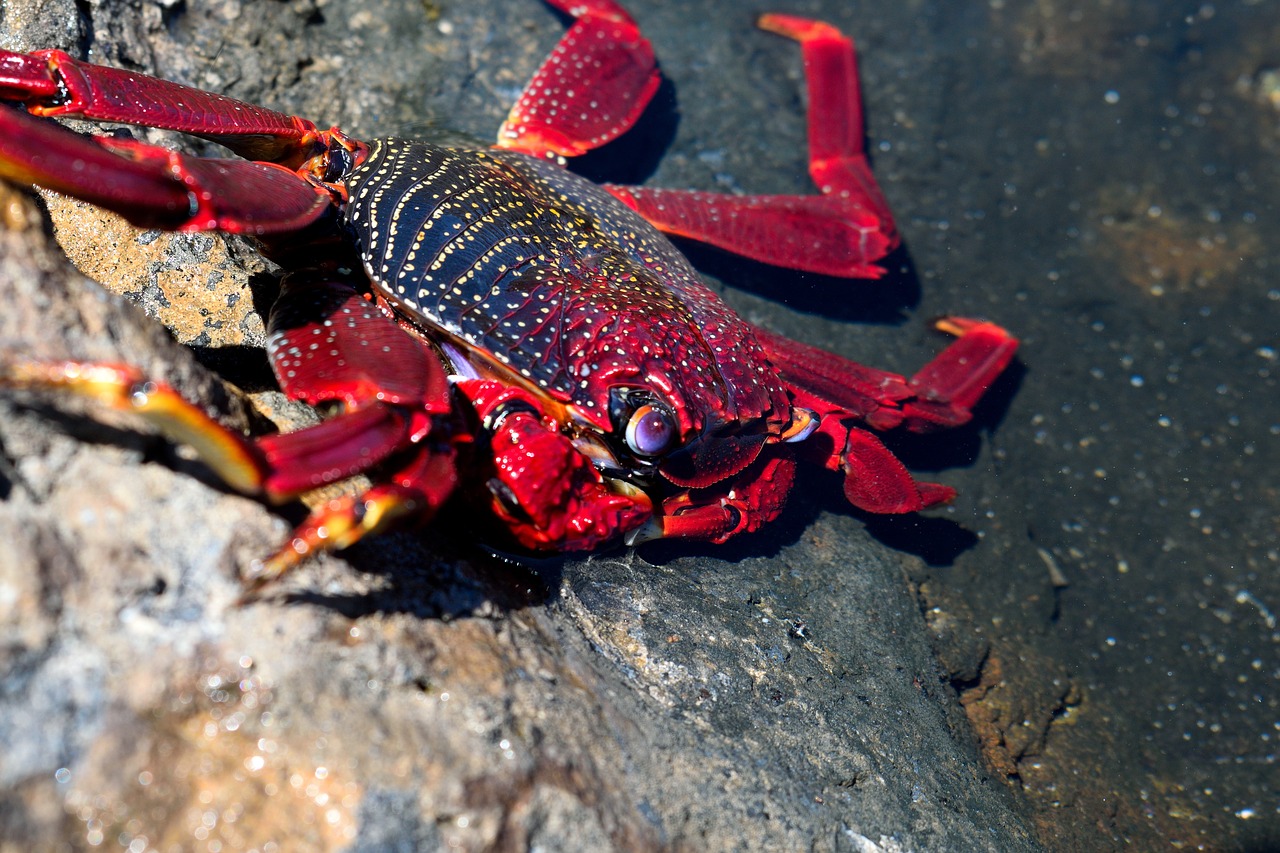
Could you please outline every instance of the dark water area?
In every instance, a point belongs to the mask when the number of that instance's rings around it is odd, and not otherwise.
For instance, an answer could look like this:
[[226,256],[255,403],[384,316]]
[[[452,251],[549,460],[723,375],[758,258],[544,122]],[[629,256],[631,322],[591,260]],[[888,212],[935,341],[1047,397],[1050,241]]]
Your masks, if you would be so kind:
[[[1066,685],[1043,740],[1019,755],[1010,735],[990,751],[1063,847],[1120,844],[1262,850],[1280,847],[1280,574],[1280,399],[1277,395],[1280,300],[1277,153],[1280,149],[1280,17],[1267,3],[993,2],[985,3],[806,3],[794,9],[836,22],[858,41],[874,165],[904,232],[903,279],[890,286],[794,281],[765,304],[748,296],[727,297],[788,333],[877,365],[909,372],[939,344],[922,333],[926,319],[946,313],[982,314],[1004,325],[1023,339],[1017,376],[999,387],[955,458],[945,436],[931,437],[916,467],[942,452],[940,478],[962,489],[955,505],[926,519],[866,522],[868,532],[926,562],[915,577],[948,603],[962,602],[991,644],[988,660],[1032,694],[1053,682]],[[743,32],[742,55],[704,55],[705,69],[670,68],[702,82],[681,85],[681,133],[698,137],[696,162],[714,165],[726,183],[775,190],[802,172],[802,130],[791,118],[753,124],[758,107],[705,98],[710,78],[748,76],[768,102],[793,78],[782,55]],[[655,41],[695,37],[697,9],[644,16]],[[974,536],[937,550],[926,538],[958,536],[943,520]]]
[[[924,331],[927,319],[947,313],[979,314],[1004,324],[1024,341],[1018,364],[979,412],[978,428],[896,447],[913,466],[962,489],[954,506],[925,518],[858,520],[880,541],[921,559],[912,576],[942,608],[963,608],[990,644],[985,671],[1023,694],[1028,738],[1017,742],[1017,720],[998,737],[986,728],[987,755],[1025,795],[1048,842],[1070,850],[1123,844],[1260,850],[1280,847],[1280,574],[1280,400],[1277,395],[1280,301],[1277,153],[1280,149],[1280,18],[1267,3],[993,2],[985,3],[792,3],[786,9],[835,22],[859,43],[870,150],[906,242],[887,284],[849,283],[740,268],[723,270],[727,298],[751,319],[874,365],[910,372],[941,345]],[[679,10],[635,5],[680,98],[675,142],[651,182],[784,192],[804,183],[804,144],[792,55],[750,29],[736,4],[681,4]]]

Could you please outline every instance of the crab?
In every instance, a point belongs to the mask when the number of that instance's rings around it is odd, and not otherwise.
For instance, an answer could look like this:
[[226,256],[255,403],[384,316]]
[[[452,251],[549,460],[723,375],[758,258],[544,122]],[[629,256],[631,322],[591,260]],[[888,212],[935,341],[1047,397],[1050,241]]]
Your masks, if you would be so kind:
[[[593,183],[566,169],[566,160],[607,144],[635,124],[660,83],[653,50],[627,12],[612,0],[547,0],[573,22],[516,102],[491,147],[402,139],[357,140],[334,128],[160,79],[75,60],[61,51],[0,54],[0,176],[89,201],[150,229],[221,231],[246,235],[285,270],[268,325],[267,355],[282,392],[328,412],[317,426],[251,438],[223,426],[173,389],[127,364],[33,361],[13,352],[0,354],[0,385],[81,395],[140,416],[173,440],[189,444],[233,488],[278,504],[364,473],[371,486],[318,504],[276,552],[247,570],[247,583],[265,585],[319,550],[340,548],[399,523],[426,521],[455,496],[491,513],[519,545],[537,551],[578,551],[663,537],[723,542],[773,521],[783,509],[800,458],[842,473],[849,503],[871,513],[910,513],[952,500],[951,487],[916,480],[874,433],[895,428],[923,432],[962,424],[1017,350],[1015,337],[988,321],[948,316],[937,325],[957,338],[911,378],[859,364],[744,322],[704,283],[666,234],[704,243],[766,264],[829,276],[875,279],[900,238],[866,157],[853,42],[830,24],[782,14],[761,16],[758,26],[801,44],[809,96],[809,171],[819,191],[809,195],[742,195]],[[117,137],[75,135],[47,116],[158,127],[214,140],[244,159],[200,158]]]

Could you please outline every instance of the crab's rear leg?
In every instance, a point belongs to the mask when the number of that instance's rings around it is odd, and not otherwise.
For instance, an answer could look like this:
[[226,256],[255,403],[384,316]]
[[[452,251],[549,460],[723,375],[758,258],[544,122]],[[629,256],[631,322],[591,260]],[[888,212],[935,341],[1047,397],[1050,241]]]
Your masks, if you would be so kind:
[[784,267],[844,277],[880,277],[884,270],[875,263],[897,245],[899,240],[888,205],[875,181],[864,150],[862,111],[853,42],[830,24],[774,13],[758,20],[761,28],[795,39],[802,44],[809,96],[809,172],[822,194],[814,196],[770,195],[730,195],[706,192],[611,185],[606,188],[664,232],[708,243],[752,259]]
[[911,378],[869,368],[827,352],[760,330],[760,340],[786,383],[796,405],[813,411],[821,419],[815,433],[801,443],[801,450],[822,464],[845,474],[845,495],[857,507],[878,513],[909,513],[951,500],[956,492],[949,486],[915,480],[900,462],[871,431],[858,427],[858,423],[882,431],[900,426],[915,432],[958,426],[972,419],[972,408],[1013,359],[1019,342],[1006,331],[993,323],[951,316],[936,323],[939,329],[959,337]]
[[538,156],[579,156],[612,140],[633,126],[661,83],[652,49],[626,11],[612,0],[547,0],[548,4],[576,19],[523,91],[500,130],[496,147],[520,151]]
[[276,578],[316,551],[343,548],[406,517],[427,518],[448,496],[456,483],[449,430],[439,427],[452,410],[448,382],[437,358],[348,286],[311,275],[288,277],[272,314],[270,358],[284,391],[292,398],[339,405],[342,411],[317,425],[292,432],[249,440],[226,428],[168,386],[129,366],[76,362],[37,363],[18,359],[0,363],[0,385],[71,392],[143,418],[170,440],[191,446],[214,472],[236,490],[278,503],[383,465],[373,487],[359,495],[337,498],[316,508],[276,553],[252,568],[244,579],[255,587]]

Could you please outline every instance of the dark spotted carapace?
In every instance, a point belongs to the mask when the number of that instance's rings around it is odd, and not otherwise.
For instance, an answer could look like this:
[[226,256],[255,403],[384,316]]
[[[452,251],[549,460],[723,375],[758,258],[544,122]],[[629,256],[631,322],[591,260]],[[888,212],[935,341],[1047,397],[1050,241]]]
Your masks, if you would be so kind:
[[[368,157],[345,178],[350,198],[345,214],[372,282],[409,319],[466,344],[466,351],[487,353],[539,390],[576,407],[606,431],[610,384],[649,387],[671,405],[685,434],[733,422],[785,417],[788,396],[748,326],[705,286],[680,252],[645,220],[597,186],[553,163],[515,152],[436,146],[421,142],[387,139],[370,142]],[[718,423],[702,422],[713,413]]]

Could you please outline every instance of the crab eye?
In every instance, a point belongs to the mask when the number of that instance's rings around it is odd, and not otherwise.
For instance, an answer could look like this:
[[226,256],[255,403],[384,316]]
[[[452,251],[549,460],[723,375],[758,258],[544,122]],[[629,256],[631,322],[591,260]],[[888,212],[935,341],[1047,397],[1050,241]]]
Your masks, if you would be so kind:
[[672,415],[664,408],[651,404],[646,404],[638,407],[632,414],[626,427],[624,436],[627,445],[633,453],[642,456],[658,456],[672,447],[677,435],[676,426]]

